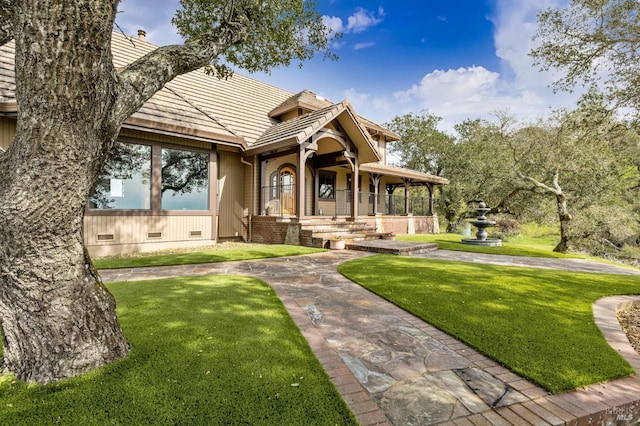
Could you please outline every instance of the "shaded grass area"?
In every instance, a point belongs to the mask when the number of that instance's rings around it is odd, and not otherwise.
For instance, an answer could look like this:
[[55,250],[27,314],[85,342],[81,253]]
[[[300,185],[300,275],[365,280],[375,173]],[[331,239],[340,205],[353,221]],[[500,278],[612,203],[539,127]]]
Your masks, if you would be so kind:
[[577,273],[527,268],[511,267],[382,255],[349,261],[340,265],[339,271],[352,280],[468,344],[514,371],[554,393],[571,390],[586,385],[606,381],[634,373],[632,367],[608,345],[594,321],[591,305],[601,297],[626,294],[640,294],[640,277]]
[[208,276],[108,284],[118,303],[118,315],[132,348],[128,357],[94,372],[55,384],[41,387],[26,385],[7,376],[0,376],[0,423],[9,425],[60,424],[87,425],[118,424],[127,425],[150,424],[263,425],[356,425],[355,418],[337,392],[273,290],[266,283],[253,278],[233,276]]
[[236,243],[231,245],[225,244],[218,245],[199,250],[150,254],[141,254],[134,256],[128,256],[98,259],[94,259],[94,264],[97,269],[114,269],[156,266],[166,266],[209,263],[280,257],[317,253],[326,250],[315,248],[287,245],[267,245],[243,243]]
[[557,243],[555,237],[533,238],[512,238],[507,241],[503,241],[502,247],[486,247],[470,245],[461,243],[462,234],[440,234],[401,235],[397,237],[398,240],[414,242],[432,242],[438,244],[439,249],[480,253],[505,255],[554,258],[575,258],[580,256],[573,254],[569,254],[557,253],[552,251]]

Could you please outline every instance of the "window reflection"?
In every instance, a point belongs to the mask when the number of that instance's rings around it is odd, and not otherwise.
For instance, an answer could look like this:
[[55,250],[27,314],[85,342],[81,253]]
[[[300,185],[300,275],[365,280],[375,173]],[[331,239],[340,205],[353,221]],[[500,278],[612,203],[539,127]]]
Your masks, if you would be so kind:
[[175,149],[162,149],[162,176],[161,189],[163,210],[208,210],[209,183],[208,170],[209,156],[207,154]]
[[151,205],[151,147],[146,145],[140,145],[117,142],[113,145],[104,167],[98,178],[89,202],[89,209],[150,209]]
[[319,176],[319,183],[318,194],[320,199],[335,199],[335,174],[333,173],[321,172]]

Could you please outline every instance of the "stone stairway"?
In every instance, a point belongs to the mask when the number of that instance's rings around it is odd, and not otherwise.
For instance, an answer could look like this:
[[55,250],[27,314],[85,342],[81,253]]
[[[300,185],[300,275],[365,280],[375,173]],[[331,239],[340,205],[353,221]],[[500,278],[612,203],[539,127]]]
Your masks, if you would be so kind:
[[314,219],[306,223],[301,224],[300,238],[304,245],[309,245],[313,247],[319,247],[328,248],[330,239],[339,238],[348,242],[372,240],[380,239],[383,234],[376,231],[375,226],[369,225],[363,221],[354,221],[342,219]]
[[387,233],[377,231],[375,227],[362,221],[356,221],[325,219],[314,219],[301,225],[300,240],[305,245],[316,247],[329,248],[330,239],[339,238],[346,241],[346,249],[392,254],[405,255],[417,254],[437,250],[437,245],[433,243],[417,243],[397,241],[390,239],[384,239]]

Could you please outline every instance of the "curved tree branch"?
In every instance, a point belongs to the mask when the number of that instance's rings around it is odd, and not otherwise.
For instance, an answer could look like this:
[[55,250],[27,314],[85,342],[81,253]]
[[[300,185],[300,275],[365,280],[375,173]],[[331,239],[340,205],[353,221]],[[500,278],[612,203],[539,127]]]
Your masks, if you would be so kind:
[[544,192],[556,195],[561,195],[562,191],[558,183],[559,173],[556,169],[553,178],[553,187],[547,185],[531,177],[524,174],[520,171],[516,169],[517,175],[522,179],[529,182],[534,185],[534,188],[538,188],[543,190]]
[[14,6],[15,0],[0,0],[0,45],[3,45],[13,39],[14,35],[13,30],[13,26]]
[[243,41],[247,34],[248,19],[239,16],[234,22],[224,22],[211,33],[207,35],[206,40],[191,40],[182,45],[173,45],[161,47],[139,59],[120,72],[118,76],[118,98],[116,102],[114,117],[118,123],[122,122],[137,110],[154,94],[175,77],[198,69],[211,64],[222,53],[230,47]]

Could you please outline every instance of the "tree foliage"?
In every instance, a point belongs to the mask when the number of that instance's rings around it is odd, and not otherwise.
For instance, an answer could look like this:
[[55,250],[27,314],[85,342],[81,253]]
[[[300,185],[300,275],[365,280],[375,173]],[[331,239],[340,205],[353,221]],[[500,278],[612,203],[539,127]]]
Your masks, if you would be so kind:
[[638,152],[640,139],[635,131],[615,118],[614,112],[607,108],[603,96],[594,89],[583,96],[574,110],[558,110],[548,119],[532,123],[520,123],[505,113],[496,113],[496,121],[468,120],[456,125],[457,138],[438,136],[433,117],[404,116],[393,119],[394,131],[405,138],[396,150],[405,165],[414,167],[422,162],[420,170],[435,171],[450,181],[441,194],[440,211],[449,222],[449,230],[454,230],[458,222],[472,215],[473,202],[484,201],[492,208],[492,213],[506,214],[524,221],[550,219],[557,224],[562,238],[556,249],[564,252],[572,247],[598,253],[603,244],[620,248],[626,243],[633,243],[640,229],[637,205],[638,185]]
[[579,84],[589,85],[601,81],[612,99],[620,106],[630,107],[640,112],[640,31],[640,3],[635,0],[571,0],[568,6],[561,8],[550,8],[539,14],[537,32],[534,38],[540,45],[530,53],[542,70],[558,69],[565,73],[555,84],[556,89],[568,90]]
[[410,169],[439,176],[443,174],[443,159],[453,147],[453,138],[436,128],[442,119],[427,112],[423,111],[418,114],[409,113],[403,116],[394,117],[391,122],[384,125],[401,136],[400,140],[390,145],[389,152],[398,155],[402,160],[402,166]]
[[172,20],[181,35],[190,43],[203,46],[215,45],[217,30],[229,22],[243,34],[237,42],[225,49],[212,61],[212,65],[219,76],[228,76],[231,70],[230,66],[235,66],[250,71],[268,71],[277,66],[290,64],[294,60],[303,61],[309,59],[319,50],[323,50],[328,57],[335,57],[328,51],[328,41],[332,35],[324,24],[316,8],[316,2],[312,0],[292,0],[270,1],[242,0],[180,0],[181,8]]

